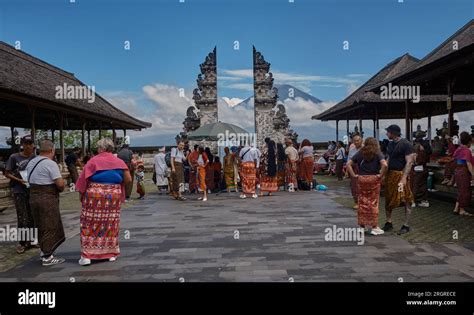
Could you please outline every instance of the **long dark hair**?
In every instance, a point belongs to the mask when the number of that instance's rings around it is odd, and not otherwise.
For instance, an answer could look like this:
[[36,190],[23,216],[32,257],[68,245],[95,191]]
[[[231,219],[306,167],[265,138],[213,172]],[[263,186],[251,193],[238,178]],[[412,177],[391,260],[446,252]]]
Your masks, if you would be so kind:
[[282,143],[278,143],[277,146],[277,151],[278,161],[281,162],[285,161],[286,160],[286,156],[284,148]]
[[205,150],[205,152],[208,158],[209,162],[209,164],[212,164],[214,160],[214,158],[211,152],[209,147],[206,147]]
[[268,151],[267,162],[267,175],[271,177],[276,176],[277,172],[276,158],[276,154],[275,149],[276,151],[276,146],[274,141],[267,138],[265,141],[267,144]]

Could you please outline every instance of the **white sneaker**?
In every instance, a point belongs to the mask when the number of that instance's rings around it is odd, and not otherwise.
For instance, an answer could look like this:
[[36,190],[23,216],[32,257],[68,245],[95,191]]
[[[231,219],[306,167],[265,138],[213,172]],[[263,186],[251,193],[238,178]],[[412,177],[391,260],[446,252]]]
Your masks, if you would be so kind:
[[80,260],[78,261],[79,265],[84,266],[90,265],[91,264],[91,260],[83,257],[81,256]]
[[411,206],[411,208],[416,208],[416,203],[412,203]]
[[418,202],[418,207],[424,208],[428,208],[430,205],[428,201],[426,200],[421,201],[419,204]]
[[201,200],[203,201],[207,201],[207,197],[205,197]]
[[245,194],[241,194],[240,197],[242,199],[246,199],[247,197]]
[[384,234],[384,231],[378,227],[371,229],[370,234],[373,235],[380,235]]
[[110,257],[109,260],[109,262],[115,262],[117,259],[117,257]]
[[257,194],[253,194],[252,197],[253,198],[255,199],[259,197],[258,196]]

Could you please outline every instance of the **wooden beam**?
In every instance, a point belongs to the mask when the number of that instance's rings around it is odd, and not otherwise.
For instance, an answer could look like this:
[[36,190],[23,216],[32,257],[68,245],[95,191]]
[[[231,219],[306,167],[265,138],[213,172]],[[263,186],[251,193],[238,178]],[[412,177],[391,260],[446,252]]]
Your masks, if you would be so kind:
[[12,153],[16,153],[17,151],[17,146],[15,142],[15,138],[14,133],[15,129],[14,126],[12,126],[10,127],[11,135],[11,147]]
[[339,141],[339,126],[338,128],[339,124],[339,120],[336,120],[336,142]]
[[374,136],[378,141],[379,139],[379,114],[378,109],[379,108],[375,107],[374,112],[375,115],[374,120]]
[[349,123],[349,119],[347,119],[346,122],[346,135],[349,136],[350,132]]
[[33,142],[36,146],[36,124],[35,126],[36,111],[34,107],[30,106],[28,106],[28,109],[30,113],[31,117],[31,136],[33,140]]

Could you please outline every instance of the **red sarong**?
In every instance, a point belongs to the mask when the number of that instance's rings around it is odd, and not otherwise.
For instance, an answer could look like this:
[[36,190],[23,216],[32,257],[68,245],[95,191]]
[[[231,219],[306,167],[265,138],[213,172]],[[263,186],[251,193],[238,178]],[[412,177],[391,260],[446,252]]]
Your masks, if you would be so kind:
[[466,165],[457,165],[455,172],[455,179],[457,186],[458,191],[457,202],[459,203],[459,207],[464,208],[469,206],[471,201],[472,195],[471,179],[471,175]]
[[378,221],[379,205],[381,184],[381,180],[379,176],[375,175],[359,175],[357,179],[358,193],[358,224],[362,226],[369,226],[374,228],[378,226]]
[[242,187],[243,193],[248,194],[255,194],[256,192],[256,172],[255,163],[253,162],[243,162],[241,168],[241,177]]

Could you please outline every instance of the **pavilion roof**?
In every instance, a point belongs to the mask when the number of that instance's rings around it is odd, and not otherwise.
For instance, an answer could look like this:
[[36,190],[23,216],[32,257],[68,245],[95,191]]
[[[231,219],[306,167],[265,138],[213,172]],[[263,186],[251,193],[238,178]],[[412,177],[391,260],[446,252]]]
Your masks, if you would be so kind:
[[348,96],[343,100],[320,114],[312,116],[312,119],[326,120],[328,118],[340,112],[351,108],[356,103],[363,101],[380,101],[379,95],[372,92],[367,92],[372,87],[377,85],[387,79],[393,77],[419,62],[419,59],[415,58],[407,53],[395,59],[385,66],[355,91]]
[[[65,71],[29,54],[15,48],[4,42],[0,42],[0,113],[13,116],[8,122],[12,126],[15,122],[13,108],[7,104],[11,97],[15,97],[14,107],[18,107],[18,103],[25,104],[31,103],[40,108],[44,107],[51,111],[70,113],[74,116],[87,117],[89,121],[103,122],[105,126],[113,126],[118,129],[139,129],[151,127],[151,123],[141,121],[118,109],[96,92],[94,102],[90,103],[85,99],[56,99],[56,87],[65,85],[72,86],[87,86],[73,75],[73,73]],[[0,125],[6,123],[2,120]]]

